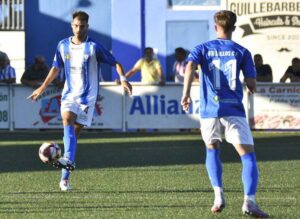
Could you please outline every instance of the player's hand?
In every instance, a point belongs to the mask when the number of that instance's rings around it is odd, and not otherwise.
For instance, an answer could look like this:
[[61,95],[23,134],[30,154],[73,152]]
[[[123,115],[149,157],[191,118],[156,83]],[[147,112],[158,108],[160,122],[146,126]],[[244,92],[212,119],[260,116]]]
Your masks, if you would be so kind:
[[40,86],[40,87],[33,91],[33,93],[27,97],[27,99],[31,99],[32,101],[36,101],[41,95],[44,91],[46,89],[42,86]]
[[181,100],[181,104],[183,108],[184,111],[187,112],[189,111],[189,106],[192,101],[190,97],[188,96],[183,96]]
[[121,84],[125,92],[127,92],[130,96],[132,93],[132,88],[131,84],[127,81],[121,81]]

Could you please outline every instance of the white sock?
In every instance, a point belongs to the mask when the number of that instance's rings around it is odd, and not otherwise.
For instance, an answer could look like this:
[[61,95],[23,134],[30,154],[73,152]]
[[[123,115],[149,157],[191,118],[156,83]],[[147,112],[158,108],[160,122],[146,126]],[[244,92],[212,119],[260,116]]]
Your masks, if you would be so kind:
[[213,187],[215,195],[218,196],[222,196],[220,195],[224,192],[223,191],[222,187],[218,187],[217,186]]
[[222,202],[222,198],[223,190],[221,187],[213,187],[215,196],[215,202],[220,202],[221,203]]
[[248,200],[253,202],[256,203],[255,199],[255,195],[245,195],[244,198],[245,201],[249,201]]

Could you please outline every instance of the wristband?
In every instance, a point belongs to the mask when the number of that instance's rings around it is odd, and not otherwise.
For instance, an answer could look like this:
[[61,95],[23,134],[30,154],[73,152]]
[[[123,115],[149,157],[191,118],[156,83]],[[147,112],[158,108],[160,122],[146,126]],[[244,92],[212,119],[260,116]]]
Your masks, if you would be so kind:
[[127,81],[127,80],[126,76],[122,76],[124,75],[120,76],[120,81],[122,82],[123,81]]

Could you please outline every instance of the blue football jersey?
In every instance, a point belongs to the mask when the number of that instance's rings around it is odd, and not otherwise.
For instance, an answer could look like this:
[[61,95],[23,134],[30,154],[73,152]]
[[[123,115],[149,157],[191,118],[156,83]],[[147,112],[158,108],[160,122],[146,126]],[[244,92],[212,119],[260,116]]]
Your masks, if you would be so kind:
[[243,88],[239,78],[241,69],[245,78],[256,78],[256,72],[251,53],[245,48],[231,40],[217,39],[198,45],[192,50],[187,59],[188,61],[192,61],[196,64],[200,64],[202,72],[200,79],[200,116],[203,118],[213,118],[229,116],[234,116],[245,117],[245,111],[242,103],[243,95]]

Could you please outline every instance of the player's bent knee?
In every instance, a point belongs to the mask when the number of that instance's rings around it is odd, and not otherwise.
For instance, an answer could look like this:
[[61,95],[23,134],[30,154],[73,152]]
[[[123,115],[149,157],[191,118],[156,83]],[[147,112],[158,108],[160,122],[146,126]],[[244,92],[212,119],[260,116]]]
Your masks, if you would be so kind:
[[220,145],[220,142],[218,141],[215,142],[210,144],[206,144],[206,147],[209,149],[219,149]]
[[234,146],[241,157],[242,156],[245,154],[249,153],[254,152],[254,145],[246,144],[240,144],[238,145],[234,145]]
[[63,124],[65,126],[70,125],[74,125],[77,117],[77,115],[71,112],[64,112],[62,116]]

